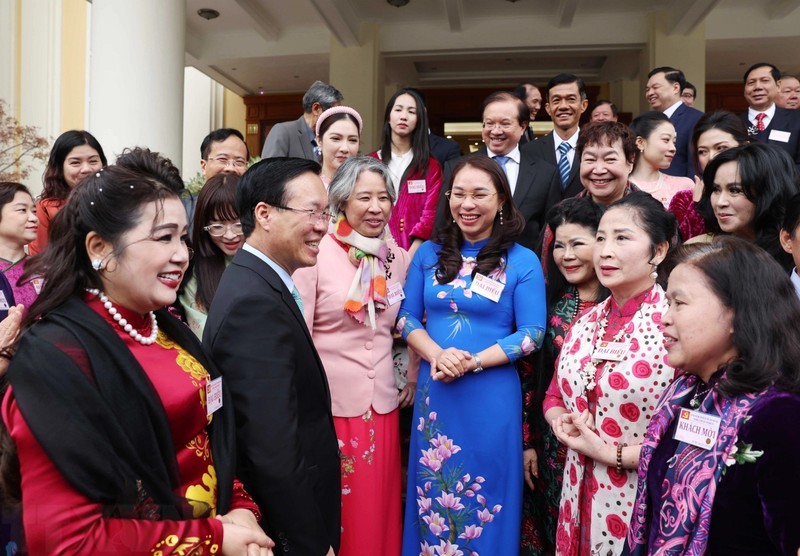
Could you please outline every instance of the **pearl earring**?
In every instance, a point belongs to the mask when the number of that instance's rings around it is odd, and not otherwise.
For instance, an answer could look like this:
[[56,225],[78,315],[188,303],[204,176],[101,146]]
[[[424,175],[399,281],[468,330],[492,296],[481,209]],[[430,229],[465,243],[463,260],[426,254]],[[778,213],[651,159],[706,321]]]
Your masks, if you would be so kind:
[[96,271],[100,271],[103,267],[103,263],[101,259],[94,259],[91,264],[92,264],[92,268]]
[[501,209],[499,211],[499,222],[502,227],[503,224],[503,213],[502,206]]

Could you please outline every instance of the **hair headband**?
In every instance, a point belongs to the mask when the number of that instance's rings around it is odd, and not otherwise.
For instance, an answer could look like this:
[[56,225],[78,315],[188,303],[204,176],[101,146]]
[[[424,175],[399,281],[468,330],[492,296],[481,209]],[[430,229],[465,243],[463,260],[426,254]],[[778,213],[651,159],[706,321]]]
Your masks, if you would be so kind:
[[355,118],[358,124],[358,131],[360,136],[363,125],[362,119],[359,113],[352,108],[345,106],[334,106],[324,111],[319,117],[316,124],[316,136],[319,137],[321,125],[325,119],[333,115],[342,113],[351,115]]

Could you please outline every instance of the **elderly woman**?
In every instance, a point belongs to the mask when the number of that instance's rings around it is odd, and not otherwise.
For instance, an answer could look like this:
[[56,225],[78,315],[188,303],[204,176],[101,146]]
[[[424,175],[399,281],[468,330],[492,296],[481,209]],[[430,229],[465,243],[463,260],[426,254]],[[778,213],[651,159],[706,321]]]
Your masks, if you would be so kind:
[[451,219],[437,234],[437,242],[425,242],[413,258],[398,326],[407,342],[425,360],[421,366],[410,448],[403,548],[404,556],[424,554],[515,554],[519,552],[523,471],[520,379],[513,363],[541,346],[545,321],[545,292],[540,262],[533,252],[513,242],[525,225],[514,204],[505,174],[499,165],[484,154],[463,157],[455,166],[447,192]]
[[[789,278],[771,257],[751,243],[737,238],[720,238],[712,243],[684,247],[669,278],[667,297],[671,306],[662,318],[664,342],[670,364],[685,371],[666,392],[647,429],[641,452],[637,498],[632,510],[632,523],[628,538],[628,553],[636,555],[654,554],[795,555],[800,547],[800,475],[797,471],[800,454],[800,428],[796,425],[800,409],[800,306]],[[768,299],[780,300],[775,303],[764,303]]]
[[306,322],[327,373],[331,393],[333,416],[342,458],[342,534],[339,555],[348,556],[366,554],[399,555],[401,540],[401,479],[398,405],[405,406],[412,404],[416,380],[414,376],[400,395],[396,387],[392,358],[392,331],[403,295],[403,287],[410,260],[408,254],[394,242],[386,230],[395,197],[387,167],[373,158],[362,156],[348,159],[341,165],[329,187],[330,208],[336,219],[331,233],[321,240],[317,266],[297,270],[292,278],[302,297]]
[[271,542],[258,526],[258,508],[234,478],[233,406],[217,371],[206,358],[196,337],[162,307],[173,303],[191,255],[186,243],[186,214],[176,193],[166,185],[167,178],[114,166],[95,173],[77,185],[53,223],[51,241],[42,257],[33,259],[27,271],[45,276],[42,293],[30,309],[7,377],[10,384],[2,404],[3,448],[0,465],[5,496],[21,499],[25,535],[30,553],[155,553],[202,552],[229,554],[270,554]]
[[633,192],[607,209],[598,226],[593,254],[594,267],[601,284],[610,290],[611,296],[580,317],[571,327],[560,352],[557,368],[544,402],[545,415],[559,441],[568,447],[556,538],[556,553],[560,555],[619,555],[623,548],[636,487],[636,475],[628,471],[637,468],[642,437],[659,399],[674,377],[674,370],[664,362],[665,351],[658,334],[662,313],[667,310],[664,292],[656,282],[657,268],[667,255],[676,227],[674,216],[664,210],[660,202],[645,192]]

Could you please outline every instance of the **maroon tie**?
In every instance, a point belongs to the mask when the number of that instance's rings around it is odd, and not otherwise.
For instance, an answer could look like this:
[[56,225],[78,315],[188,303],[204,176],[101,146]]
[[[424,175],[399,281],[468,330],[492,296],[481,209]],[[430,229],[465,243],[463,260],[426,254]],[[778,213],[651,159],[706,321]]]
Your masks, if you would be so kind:
[[761,132],[765,130],[765,126],[763,120],[768,116],[764,113],[760,113],[756,115],[756,127],[759,132]]

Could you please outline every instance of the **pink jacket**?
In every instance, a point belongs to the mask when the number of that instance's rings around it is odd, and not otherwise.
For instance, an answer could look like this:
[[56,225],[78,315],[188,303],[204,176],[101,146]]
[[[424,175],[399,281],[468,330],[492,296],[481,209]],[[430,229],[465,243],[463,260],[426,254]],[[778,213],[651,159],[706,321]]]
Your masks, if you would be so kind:
[[[409,249],[414,238],[425,240],[431,239],[434,228],[434,224],[442,177],[441,167],[435,158],[431,157],[425,176],[417,175],[408,175],[403,181],[398,192],[398,197],[392,210],[389,223],[389,228],[392,235],[402,248]],[[424,179],[426,183],[426,193],[408,193],[408,180]],[[368,155],[380,160],[379,150]]]
[[[349,261],[346,250],[329,235],[321,240],[317,266],[298,269],[292,277],[303,301],[305,319],[326,372],[331,392],[333,415],[337,417],[355,417],[363,415],[371,405],[378,414],[387,414],[398,407],[398,390],[396,386],[392,356],[392,332],[400,306],[400,301],[377,314],[377,328],[374,332],[370,326],[359,323],[343,311],[345,298],[357,268]],[[387,287],[405,281],[410,260],[408,253],[390,240],[390,249],[394,257],[389,264]]]

